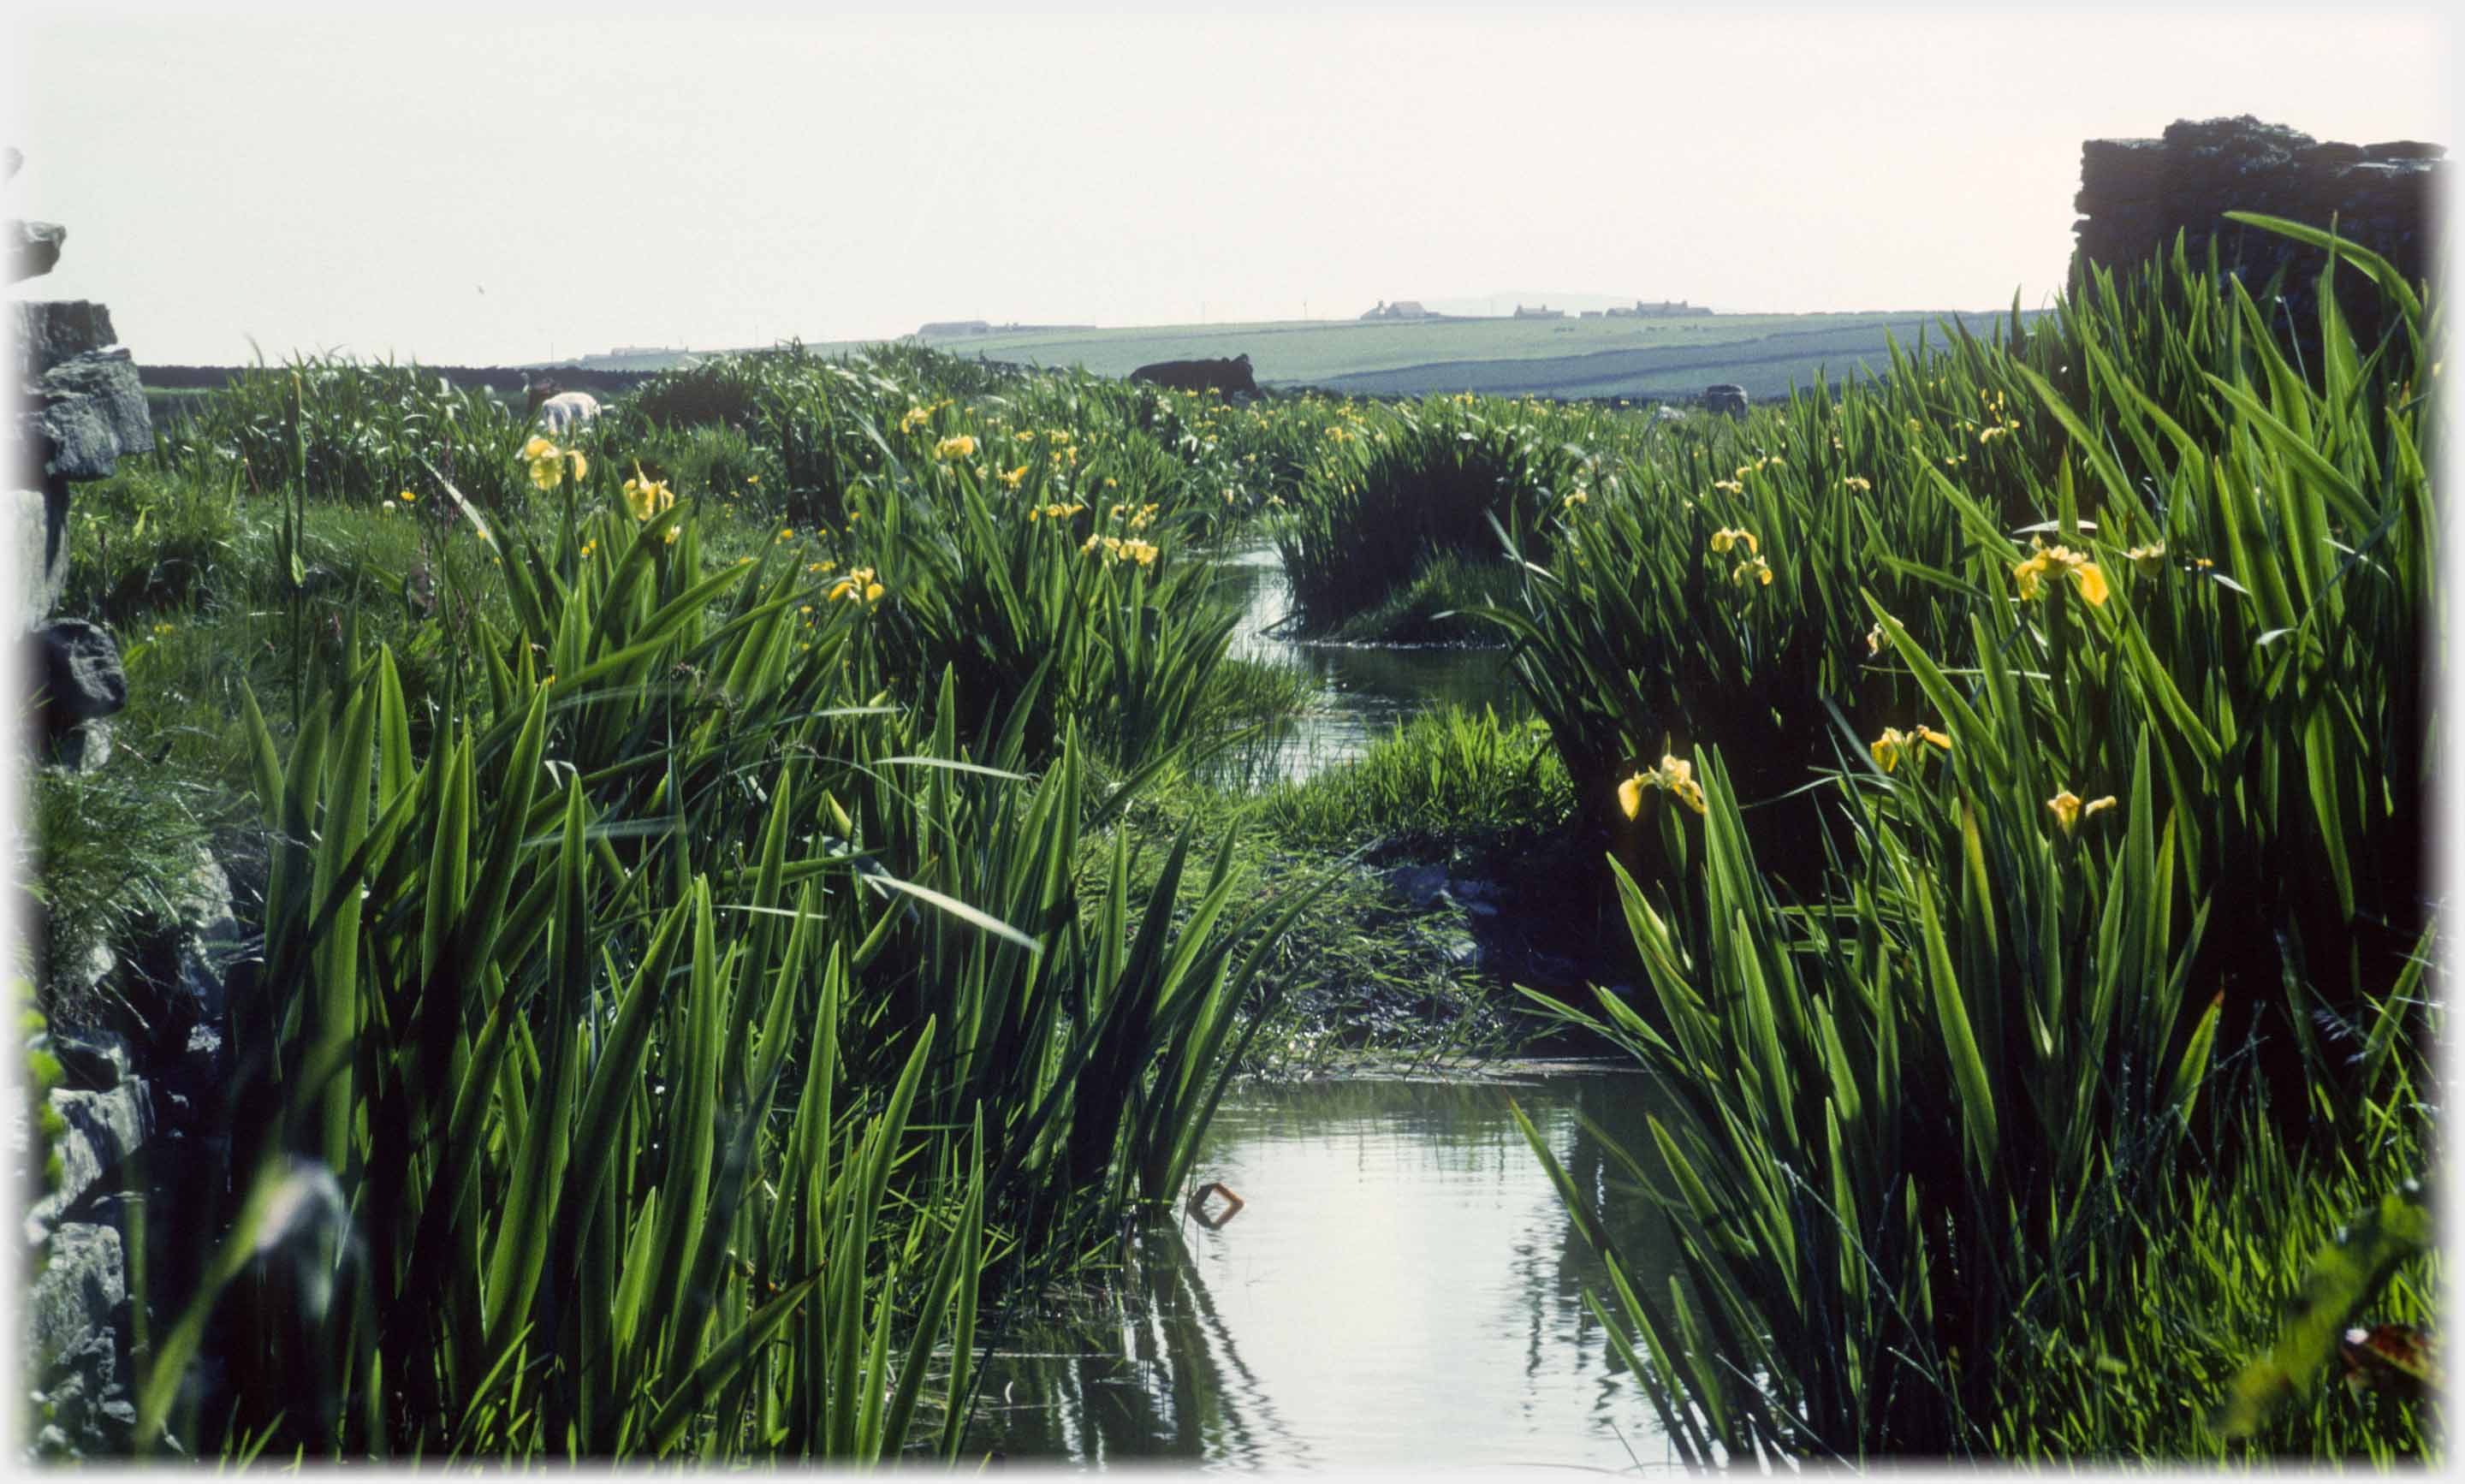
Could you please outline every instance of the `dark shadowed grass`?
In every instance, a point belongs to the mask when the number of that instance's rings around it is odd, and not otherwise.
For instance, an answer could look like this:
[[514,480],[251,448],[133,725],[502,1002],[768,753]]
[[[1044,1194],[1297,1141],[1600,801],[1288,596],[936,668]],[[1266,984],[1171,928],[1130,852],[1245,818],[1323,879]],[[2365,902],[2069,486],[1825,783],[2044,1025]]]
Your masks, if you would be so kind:
[[1322,637],[1334,643],[1412,646],[1427,645],[1497,645],[1499,639],[1494,627],[1470,616],[1464,611],[1482,605],[1511,602],[1520,587],[1521,575],[1502,560],[1484,558],[1476,553],[1442,551],[1425,557],[1405,582],[1389,589],[1373,604],[1341,619]]

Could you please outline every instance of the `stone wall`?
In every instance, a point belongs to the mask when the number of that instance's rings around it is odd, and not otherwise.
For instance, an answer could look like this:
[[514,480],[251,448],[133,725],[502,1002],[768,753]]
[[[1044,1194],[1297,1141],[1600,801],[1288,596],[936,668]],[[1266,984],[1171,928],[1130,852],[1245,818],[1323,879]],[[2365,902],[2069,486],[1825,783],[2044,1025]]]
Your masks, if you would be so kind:
[[[2170,252],[2179,232],[2195,267],[2205,265],[2212,242],[2222,269],[2238,275],[2254,296],[2281,267],[2286,305],[2298,341],[2317,335],[2315,282],[2325,255],[2281,236],[2222,219],[2228,210],[2266,213],[2338,233],[2386,257],[2412,282],[2425,278],[2438,261],[2434,197],[2445,176],[2445,146],[2405,140],[2363,145],[2317,140],[2289,127],[2241,116],[2173,123],[2157,139],[2096,139],[2083,144],[2075,267],[2124,268]],[[2357,277],[2339,303],[2355,316],[2365,345],[2377,341],[2376,297]]]
[[[32,1454],[44,1459],[125,1452],[135,1418],[130,1239],[144,1230],[152,1271],[195,1244],[193,1232],[167,1242],[161,1212],[152,1229],[136,1227],[132,1212],[209,1164],[193,1156],[202,1107],[216,1098],[229,1072],[220,1032],[224,971],[240,939],[225,875],[202,852],[193,875],[135,960],[98,944],[83,963],[41,964],[53,1013],[20,1035],[24,1070],[41,1072],[32,1111],[41,1138],[14,1141],[20,1177],[35,1198],[20,1228],[31,1257],[25,1312]],[[113,635],[99,625],[56,613],[66,579],[75,486],[112,475],[120,459],[154,446],[137,369],[100,303],[32,300],[11,304],[17,392],[6,431],[7,498],[21,583],[11,639],[26,651],[26,761],[35,766],[100,768],[109,751],[104,719],[124,703],[126,687]],[[7,222],[11,278],[36,277],[56,263],[68,233],[56,224]],[[193,1198],[171,1208],[203,1209]]]

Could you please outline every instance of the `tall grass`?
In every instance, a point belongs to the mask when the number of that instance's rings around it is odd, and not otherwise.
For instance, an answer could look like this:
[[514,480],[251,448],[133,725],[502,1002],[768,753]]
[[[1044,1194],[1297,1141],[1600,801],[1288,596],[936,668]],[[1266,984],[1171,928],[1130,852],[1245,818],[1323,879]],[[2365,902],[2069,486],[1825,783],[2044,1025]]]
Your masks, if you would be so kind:
[[[2437,324],[2381,260],[2339,242],[2335,254],[2377,278],[2395,314],[2389,341],[2359,348],[2322,293],[2323,366],[2309,382],[2279,354],[2248,294],[2185,265],[2081,283],[2053,328],[1997,347],[1961,339],[1943,359],[1748,426],[1783,461],[1675,499],[1723,529],[1753,529],[1774,575],[1714,597],[1710,552],[1687,542],[1646,542],[1641,512],[1564,542],[1558,570],[1535,569],[1512,630],[1536,700],[1591,789],[1664,747],[1692,760],[1700,817],[1663,763],[1640,790],[1618,883],[1648,982],[1632,1005],[1605,993],[1590,1023],[1653,1068],[1682,1108],[1630,1163],[1679,1225],[1683,1281],[1601,1299],[1649,1378],[1668,1434],[1696,1458],[2057,1452],[2083,1441],[2212,1452],[2223,1439],[2042,1376],[2049,1355],[2097,1366],[2150,1357],[2173,1318],[2166,1269],[2298,1189],[2367,1203],[2388,1164],[2355,1149],[2422,1151],[2421,976],[2430,946],[2415,807],[2426,780],[2419,648],[2436,547],[2423,403],[2411,383]],[[2309,1412],[2277,1444],[2419,1448],[2415,1423]],[[1944,468],[1943,406],[1985,409],[1999,474]],[[1794,780],[1822,803],[1819,832],[1797,833],[1750,808]],[[2291,1280],[2265,1271],[2225,1285],[2241,1331]],[[1726,731],[1740,703],[1781,713],[1744,729],[1751,768],[1732,766]],[[2199,1373],[2214,1375],[2232,1344],[2205,1341]],[[2210,1180],[2232,1193],[2220,1207],[2192,1193]],[[1606,552],[1648,565],[1618,579]]]
[[[331,646],[296,646],[298,723],[278,727],[242,691],[249,772],[273,844],[260,963],[233,986],[233,1077],[219,1208],[183,1215],[221,1239],[152,1275],[181,1313],[141,1384],[140,1436],[209,1451],[278,1446],[322,1455],[884,1457],[922,1435],[946,1454],[961,1448],[966,1393],[979,1285],[1069,1263],[1138,1208],[1175,1197],[1227,1076],[1275,1004],[1262,965],[1309,891],[1242,892],[1231,841],[1202,860],[1186,834],[1146,894],[1130,894],[1131,835],[1113,836],[1108,886],[1083,893],[1077,868],[1143,783],[1170,762],[1222,645],[1172,637],[1221,621],[1161,570],[1064,545],[1021,548],[1074,597],[1034,666],[902,674],[901,624],[952,635],[930,515],[975,520],[957,560],[1046,535],[957,473],[885,458],[845,547],[775,538],[738,557],[706,501],[627,491],[608,457],[497,520],[430,460],[423,487],[497,559],[434,568],[438,613],[457,615],[450,648],[418,683],[342,614]],[[1081,720],[1152,754],[1108,787],[1088,781]],[[296,490],[281,521],[285,601],[303,603],[296,555],[320,508]],[[1047,691],[1103,698],[1082,719],[1051,710]],[[857,555],[887,580],[877,593],[846,580]],[[443,618],[412,629],[433,650]]]
[[514,458],[531,431],[528,411],[489,391],[467,391],[411,366],[311,357],[241,370],[214,396],[196,399],[189,415],[162,431],[154,462],[198,487],[266,492],[295,489],[320,501],[376,502],[408,488],[421,488],[424,463],[435,462],[472,497],[493,511],[510,508],[526,494]]
[[1546,420],[1521,415],[1518,404],[1482,403],[1466,396],[1430,399],[1413,406],[1336,409],[1321,433],[1321,445],[1303,476],[1299,494],[1271,523],[1304,629],[1321,631],[1408,583],[1432,555],[1496,551],[1496,527],[1515,532],[1545,550],[1545,520],[1590,487],[1591,469],[1582,451],[1556,439]]

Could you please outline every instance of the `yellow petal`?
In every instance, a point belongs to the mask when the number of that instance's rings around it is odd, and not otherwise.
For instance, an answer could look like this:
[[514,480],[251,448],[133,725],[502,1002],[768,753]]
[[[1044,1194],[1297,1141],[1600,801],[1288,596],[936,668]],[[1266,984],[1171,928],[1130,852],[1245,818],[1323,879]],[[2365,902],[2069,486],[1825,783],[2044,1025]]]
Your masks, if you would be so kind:
[[2013,566],[2013,573],[2019,597],[2025,601],[2033,600],[2038,596],[2041,580],[2048,567],[2047,557],[2041,552]]
[[2081,808],[2082,801],[2069,790],[2065,789],[2047,802],[2047,806],[2054,814],[2067,837],[2076,830]]
[[1639,813],[1646,775],[1638,773],[1624,781],[1618,787],[1618,802],[1624,815],[1632,821]]
[[2102,606],[2107,600],[2109,589],[2107,580],[2099,565],[2093,562],[2081,562],[2072,569],[2077,579],[2081,595],[2093,606]]

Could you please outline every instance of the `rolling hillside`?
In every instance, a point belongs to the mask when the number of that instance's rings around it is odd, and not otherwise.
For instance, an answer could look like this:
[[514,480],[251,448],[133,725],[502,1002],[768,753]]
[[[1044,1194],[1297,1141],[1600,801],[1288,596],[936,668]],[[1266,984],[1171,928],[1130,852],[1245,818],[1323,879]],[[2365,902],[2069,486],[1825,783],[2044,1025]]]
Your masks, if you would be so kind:
[[1811,382],[1819,369],[1835,380],[1888,365],[1887,339],[1941,338],[1945,321],[1957,317],[1975,333],[1989,334],[2009,314],[1908,311],[1877,314],[1743,315],[1677,320],[1580,319],[1554,321],[1293,321],[952,337],[929,341],[939,348],[993,359],[1054,365],[1077,365],[1117,375],[1154,361],[1249,354],[1260,383],[1385,395],[1455,391],[1578,397],[1691,394],[1713,383],[1733,382],[1761,397]]
[[[1310,321],[1085,329],[924,337],[923,343],[957,354],[1048,366],[1077,365],[1113,376],[1157,361],[1250,355],[1257,380],[1270,387],[1314,387],[1356,394],[1406,396],[1464,390],[1568,398],[1694,395],[1716,382],[1741,385],[1756,397],[1778,396],[1823,374],[1834,382],[1888,365],[1888,340],[1939,339],[1954,319],[1983,336],[2009,322],[2008,312],[1901,311],[1885,313],[1716,316],[1685,319],[1436,319],[1413,321]],[[583,357],[586,369],[615,365],[615,359]],[[814,344],[824,351],[853,349],[864,341]]]

